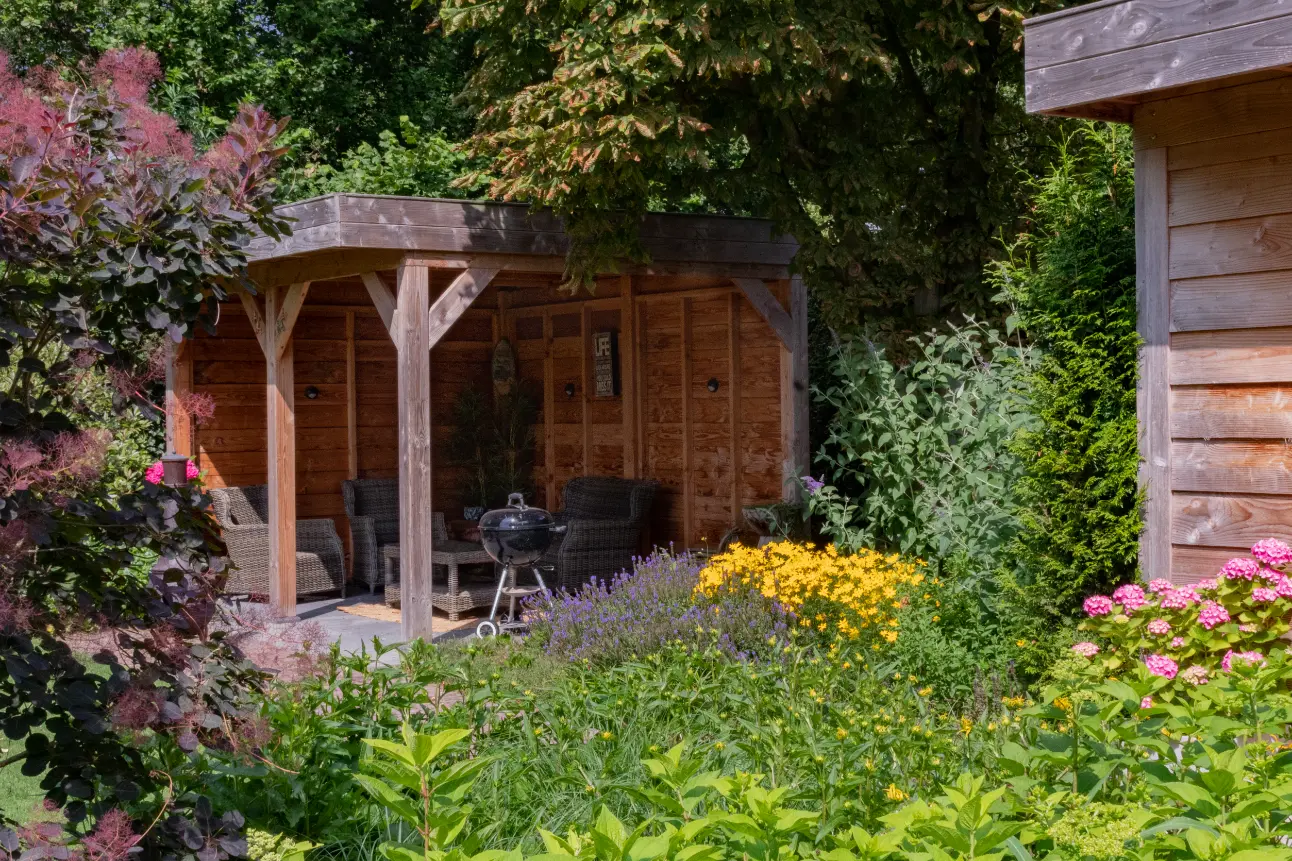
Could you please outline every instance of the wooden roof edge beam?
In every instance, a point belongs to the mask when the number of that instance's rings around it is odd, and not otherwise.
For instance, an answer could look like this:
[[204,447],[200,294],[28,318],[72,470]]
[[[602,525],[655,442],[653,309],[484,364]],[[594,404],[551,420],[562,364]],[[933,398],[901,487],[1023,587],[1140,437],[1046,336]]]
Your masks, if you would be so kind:
[[501,270],[501,266],[495,265],[468,268],[457,276],[449,286],[433,303],[430,310],[430,333],[429,342],[431,349],[446,334],[480,294],[492,281]]
[[396,298],[390,287],[383,281],[375,271],[361,273],[361,278],[386,329],[393,338],[396,306]]
[[737,286],[759,314],[768,324],[786,349],[793,351],[795,343],[793,320],[762,280],[753,278],[733,278],[732,282]]
[[278,359],[282,357],[308,293],[311,281],[293,283],[284,289],[278,305],[278,311],[274,321],[275,333],[276,354],[273,358]]

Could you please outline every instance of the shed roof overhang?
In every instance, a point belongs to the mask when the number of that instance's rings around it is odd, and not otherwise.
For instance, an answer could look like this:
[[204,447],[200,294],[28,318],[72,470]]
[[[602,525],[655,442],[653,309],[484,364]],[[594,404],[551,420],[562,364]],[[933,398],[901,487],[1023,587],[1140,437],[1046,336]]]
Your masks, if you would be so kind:
[[1026,103],[1028,112],[1129,122],[1137,104],[1189,92],[1287,75],[1292,68],[1292,0],[1104,0],[1030,19],[1025,24],[1025,75]]
[[[394,267],[409,254],[424,259],[429,265],[450,268],[491,266],[503,271],[561,274],[569,241],[559,218],[547,213],[532,213],[527,205],[343,193],[329,195],[279,207],[278,212],[294,220],[292,234],[277,241],[264,235],[253,240],[248,250],[251,278],[266,286],[325,279]],[[640,237],[652,263],[622,270],[658,274],[715,274],[761,278],[785,278],[799,246],[792,237],[774,235],[770,221],[737,217],[649,214],[641,220]]]

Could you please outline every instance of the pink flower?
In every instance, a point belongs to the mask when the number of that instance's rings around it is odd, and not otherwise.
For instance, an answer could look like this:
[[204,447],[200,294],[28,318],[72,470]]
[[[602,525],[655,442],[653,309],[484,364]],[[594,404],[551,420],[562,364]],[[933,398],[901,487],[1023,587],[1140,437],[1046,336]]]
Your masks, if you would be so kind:
[[1184,637],[1177,636],[1172,639],[1169,646],[1174,649],[1178,649],[1182,648],[1186,645],[1186,641]]
[[1221,576],[1231,580],[1244,579],[1250,581],[1260,568],[1257,561],[1249,557],[1232,558],[1225,563],[1220,572]]
[[1259,587],[1252,590],[1251,597],[1253,602],[1260,603],[1271,603],[1275,601],[1279,598],[1278,592],[1274,589],[1263,587]]
[[1256,543],[1251,550],[1251,554],[1259,560],[1272,567],[1282,567],[1292,561],[1292,548],[1282,541],[1275,539],[1265,539]]
[[1221,605],[1214,602],[1209,601],[1204,604],[1199,613],[1198,622],[1209,631],[1218,625],[1226,623],[1230,621],[1230,616],[1227,610]]
[[1086,642],[1076,643],[1071,648],[1072,652],[1087,658],[1092,658],[1100,652],[1100,648],[1092,642]]
[[1120,587],[1113,593],[1112,600],[1122,605],[1124,612],[1131,613],[1146,603],[1144,590],[1136,584],[1127,584]]
[[1283,575],[1275,584],[1275,588],[1280,597],[1292,597],[1292,578]]
[[1197,592],[1203,592],[1212,591],[1218,588],[1219,584],[1219,580],[1214,578],[1210,579],[1204,579],[1193,585],[1193,589]]
[[1157,654],[1153,654],[1145,657],[1145,665],[1149,672],[1153,674],[1167,679],[1168,680],[1174,679],[1178,671],[1178,667],[1175,661],[1164,655]]
[[1171,632],[1171,625],[1164,619],[1158,618],[1149,622],[1147,626],[1148,632],[1156,636],[1164,636]]
[[1149,584],[1148,591],[1154,594],[1165,592],[1174,588],[1174,584],[1169,580],[1162,578],[1153,579]]
[[1231,650],[1226,653],[1222,661],[1222,669],[1226,672],[1231,672],[1234,660],[1240,660],[1252,666],[1262,666],[1266,663],[1266,659],[1260,652],[1254,651],[1241,652],[1236,653]]
[[1153,700],[1151,696],[1146,696],[1141,699],[1140,708],[1143,709],[1148,709],[1153,707]]
[[1204,666],[1198,665],[1192,665],[1186,669],[1181,673],[1181,677],[1186,681],[1195,686],[1206,684],[1209,680],[1209,675],[1208,671]]
[[1200,602],[1201,598],[1191,586],[1185,586],[1172,589],[1163,594],[1161,600],[1161,607],[1168,609],[1185,609],[1191,604]]
[[[152,464],[145,472],[144,477],[146,481],[152,484],[160,484],[164,479],[164,468],[163,463],[159,460]],[[186,466],[186,480],[191,481],[199,477],[199,469],[192,460],[188,460]]]
[[1097,595],[1087,598],[1084,602],[1083,607],[1088,616],[1093,617],[1108,615],[1112,609],[1112,600],[1106,596]]
[[1281,572],[1272,568],[1262,567],[1257,573],[1256,577],[1271,583],[1277,583],[1279,579],[1284,575]]

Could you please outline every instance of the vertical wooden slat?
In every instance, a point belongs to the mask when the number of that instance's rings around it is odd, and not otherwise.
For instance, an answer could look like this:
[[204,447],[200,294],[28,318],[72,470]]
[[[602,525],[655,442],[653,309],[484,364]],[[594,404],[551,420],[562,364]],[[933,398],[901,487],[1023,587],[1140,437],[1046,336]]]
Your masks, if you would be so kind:
[[545,460],[544,464],[545,478],[546,507],[553,510],[557,508],[555,481],[556,460],[555,456],[554,407],[554,358],[552,354],[553,331],[550,308],[545,308],[543,314],[544,368],[544,444]]
[[592,398],[591,371],[590,355],[591,349],[591,309],[585,301],[581,307],[581,357],[582,433],[582,450],[583,464],[582,473],[586,476],[590,474],[592,438],[592,418],[591,414]]
[[353,311],[347,311],[345,321],[346,353],[347,463],[347,478],[358,479],[357,401],[355,328],[355,316]]
[[398,313],[395,317],[399,434],[400,557],[402,633],[405,639],[423,638],[430,641],[432,634],[431,586],[432,582],[431,408],[430,401],[431,373],[430,350],[429,271],[427,267],[404,262],[398,269]]
[[[281,616],[294,616],[296,612],[296,484],[294,422],[294,354],[291,329],[281,330],[275,325],[265,325],[267,430],[267,477],[269,532],[269,599],[274,611]],[[264,312],[266,320],[277,320],[285,288],[266,289]]]
[[639,474],[637,444],[638,389],[636,384],[637,350],[635,296],[635,284],[632,276],[625,275],[620,277],[621,298],[620,319],[621,340],[619,347],[621,370],[621,392],[624,462],[624,477],[637,478]]
[[1170,511],[1169,359],[1169,330],[1170,322],[1168,260],[1169,256],[1167,150],[1163,147],[1140,149],[1136,154],[1136,227],[1138,328],[1142,343],[1140,350],[1137,407],[1139,424],[1140,482],[1145,492],[1144,525],[1140,546],[1141,574],[1146,580],[1171,576]]
[[166,415],[166,444],[169,451],[189,457],[195,457],[193,441],[193,423],[186,407],[186,398],[191,394],[193,386],[193,365],[190,343],[187,339],[177,344],[167,339],[166,397],[165,405]]
[[686,548],[693,544],[693,512],[694,478],[692,474],[692,419],[691,412],[692,358],[692,299],[684,296],[681,300],[680,340],[681,344],[681,415],[682,421],[683,521],[683,538]]
[[647,388],[645,384],[647,315],[646,304],[634,296],[635,334],[636,341],[635,370],[635,386],[637,394],[635,410],[636,414],[636,444],[635,461],[637,478],[647,478],[646,428],[647,416]]
[[783,495],[786,500],[799,501],[801,489],[797,477],[809,470],[807,340],[806,292],[801,280],[797,278],[777,283],[777,293],[788,293],[790,309],[791,337],[789,345],[782,348],[780,378],[782,453],[784,460]]
[[743,469],[741,423],[740,334],[740,296],[733,292],[729,295],[728,334],[728,389],[730,421],[731,518],[730,523],[741,523],[743,497]]

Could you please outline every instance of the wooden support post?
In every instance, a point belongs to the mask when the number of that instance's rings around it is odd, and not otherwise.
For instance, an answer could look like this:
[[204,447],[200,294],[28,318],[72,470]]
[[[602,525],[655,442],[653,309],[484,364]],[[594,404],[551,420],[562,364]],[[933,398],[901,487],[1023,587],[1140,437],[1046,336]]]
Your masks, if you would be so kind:
[[624,275],[620,277],[621,298],[620,303],[620,326],[621,334],[619,348],[621,368],[621,390],[624,473],[625,478],[638,478],[640,469],[639,462],[637,429],[638,393],[636,376],[637,360],[637,321],[635,295],[635,283],[632,276]]
[[731,523],[742,523],[743,494],[743,446],[741,424],[740,335],[740,296],[734,292],[729,295],[728,382],[730,429],[731,509]]
[[397,353],[401,602],[402,633],[406,640],[423,638],[429,641],[432,635],[432,514],[431,449],[429,268],[423,265],[411,264],[406,261],[398,269],[398,314],[394,316],[394,337]]
[[1145,494],[1144,523],[1140,546],[1141,576],[1146,580],[1171,577],[1171,482],[1169,406],[1169,348],[1170,326],[1168,256],[1168,189],[1167,148],[1157,147],[1136,151],[1135,203],[1136,207],[1138,331],[1141,337],[1137,399],[1140,460],[1139,481]]
[[192,458],[196,456],[193,440],[193,429],[192,420],[187,410],[187,397],[192,393],[193,379],[193,368],[191,342],[186,339],[177,344],[167,340],[166,397],[165,401],[166,421],[166,445],[169,451]]
[[592,442],[592,433],[591,408],[592,404],[591,367],[591,309],[586,301],[581,307],[581,382],[582,410],[581,414],[582,426],[582,473],[585,477],[590,474],[590,466]]
[[791,341],[781,352],[781,411],[782,449],[784,460],[784,499],[797,502],[802,496],[798,478],[810,469],[808,418],[807,311],[806,291],[801,279],[796,277],[787,282],[781,282],[781,288],[789,291]]
[[[296,614],[296,493],[293,348],[290,328],[283,330],[276,325],[264,325],[266,367],[267,441],[267,476],[269,531],[269,602],[277,615],[285,618]],[[270,288],[265,295],[264,320],[277,321],[285,288]]]
[[544,370],[544,401],[543,405],[544,429],[545,508],[556,511],[557,505],[555,483],[555,472],[556,466],[554,442],[555,437],[554,426],[554,358],[552,354],[553,340],[553,329],[550,308],[545,308],[543,314]]
[[387,331],[393,334],[394,330],[397,304],[394,294],[376,272],[365,272],[361,274],[361,278]]
[[346,349],[346,415],[347,437],[347,479],[358,479],[357,398],[355,327],[355,316],[353,311],[347,311],[345,321]]
[[489,284],[500,270],[500,268],[471,267],[459,274],[455,279],[435,301],[429,312],[430,328],[429,343],[432,348],[452,327],[471,304]]
[[792,317],[793,308],[788,314],[777,298],[761,280],[749,278],[733,278],[732,280],[746,298],[773,330],[786,350],[794,350],[796,327]]
[[692,417],[691,413],[692,361],[692,300],[685,296],[681,301],[680,328],[681,350],[681,392],[682,447],[683,541],[685,547],[691,548],[693,541],[694,478],[692,474]]

